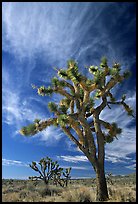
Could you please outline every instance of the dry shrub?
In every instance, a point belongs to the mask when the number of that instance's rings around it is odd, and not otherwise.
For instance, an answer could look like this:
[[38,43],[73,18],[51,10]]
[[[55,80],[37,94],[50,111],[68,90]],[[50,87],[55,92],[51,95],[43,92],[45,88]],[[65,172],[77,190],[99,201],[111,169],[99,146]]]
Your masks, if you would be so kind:
[[9,193],[2,196],[2,202],[8,202],[6,201],[13,202],[18,202],[20,200],[19,197],[19,193],[11,192],[13,193]]
[[43,196],[43,198],[47,196],[51,196],[60,195],[62,191],[62,189],[54,186],[48,186],[43,188],[42,188],[38,190],[39,193],[42,198]]
[[109,201],[124,202],[136,202],[136,194],[135,190],[132,190],[134,189],[129,187],[117,188],[110,187],[108,188],[110,199]]
[[63,200],[66,202],[93,202],[94,200],[94,195],[90,190],[90,188],[84,187],[79,187],[81,188],[70,189],[66,191],[63,192],[61,196],[62,196]]

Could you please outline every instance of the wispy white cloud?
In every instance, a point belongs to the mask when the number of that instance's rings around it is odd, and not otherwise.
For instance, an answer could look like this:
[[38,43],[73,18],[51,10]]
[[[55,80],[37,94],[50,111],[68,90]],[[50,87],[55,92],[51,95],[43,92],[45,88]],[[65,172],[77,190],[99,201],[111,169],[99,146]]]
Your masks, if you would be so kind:
[[[97,25],[98,26],[97,22],[98,18],[104,9],[112,3],[105,4],[101,2],[98,8],[96,3],[84,2],[80,4],[79,2],[72,3],[70,2],[52,2],[54,3],[46,2],[41,3],[31,2],[22,2],[20,3],[16,2],[12,3],[8,2],[9,3],[4,2],[3,4],[2,13],[3,19],[2,23],[3,27],[3,49],[12,52],[21,58],[28,57],[32,58],[38,53],[40,53],[47,58],[58,61],[59,63],[63,62],[67,59],[75,55],[77,59],[81,57],[86,51],[91,52],[93,49],[93,53],[97,53],[97,47],[97,45],[99,49],[99,37],[101,43],[106,42],[109,38],[107,30],[102,26],[105,32],[99,34]],[[95,32],[88,36],[88,40],[92,43],[89,48],[87,43],[82,45],[82,43],[85,38],[92,26]],[[115,49],[108,49],[108,52],[113,55],[115,54]],[[111,43],[104,43],[103,47],[111,47]],[[87,16],[86,23],[82,23],[88,12],[89,12],[89,16]],[[100,28],[101,30],[101,24],[99,24]],[[100,48],[98,52],[102,51]]]
[[21,161],[15,160],[4,159],[3,157],[2,161],[2,165],[5,166],[19,166],[30,167],[27,165],[29,164]]
[[132,170],[136,170],[136,163],[128,166],[124,166],[127,168]]
[[83,162],[87,162],[88,160],[86,156],[82,156],[76,155],[78,156],[72,156],[68,155],[66,156],[58,156],[58,158],[65,161],[74,163]]
[[44,142],[42,143],[47,146],[51,146],[51,145],[53,146],[58,143],[61,139],[63,136],[64,138],[64,133],[59,130],[61,129],[51,126],[49,127],[45,130],[39,133],[38,132],[37,138],[39,137],[40,142]]
[[[72,166],[71,164],[71,169],[76,170],[90,170],[90,167],[80,166]],[[66,169],[64,168],[69,168],[69,166],[66,166],[62,165],[62,168]]]
[[2,101],[3,118],[4,122],[11,125],[12,124],[16,124],[22,122],[27,119],[27,120],[32,121],[36,118],[38,118],[42,116],[43,115],[39,112],[34,112],[33,109],[32,109],[26,105],[25,106],[26,101],[21,99],[20,94],[20,93],[13,91],[12,91],[9,89],[5,90],[3,90],[3,103]]

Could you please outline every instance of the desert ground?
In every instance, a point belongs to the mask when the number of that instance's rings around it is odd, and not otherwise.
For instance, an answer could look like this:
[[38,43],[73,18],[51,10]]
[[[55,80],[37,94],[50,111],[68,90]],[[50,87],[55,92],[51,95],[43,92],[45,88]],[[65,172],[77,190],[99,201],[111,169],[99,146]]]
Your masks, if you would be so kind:
[[[49,187],[46,187],[43,181],[20,180],[10,179],[2,179],[2,202],[95,202],[96,190],[96,186],[95,179],[71,179],[69,182],[67,187],[62,187],[50,184],[49,183]],[[108,182],[109,201],[107,202],[136,202],[136,174],[129,174],[131,175],[123,176],[112,176]]]

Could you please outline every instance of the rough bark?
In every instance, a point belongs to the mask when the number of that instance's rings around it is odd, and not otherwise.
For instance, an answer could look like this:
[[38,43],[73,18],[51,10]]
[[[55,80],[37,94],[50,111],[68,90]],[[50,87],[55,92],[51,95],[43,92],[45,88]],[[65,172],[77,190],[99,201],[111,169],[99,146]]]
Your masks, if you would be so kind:
[[102,167],[98,167],[96,170],[96,181],[97,187],[96,200],[99,201],[104,201],[108,200],[109,197],[108,196],[107,184],[105,176],[104,168]]

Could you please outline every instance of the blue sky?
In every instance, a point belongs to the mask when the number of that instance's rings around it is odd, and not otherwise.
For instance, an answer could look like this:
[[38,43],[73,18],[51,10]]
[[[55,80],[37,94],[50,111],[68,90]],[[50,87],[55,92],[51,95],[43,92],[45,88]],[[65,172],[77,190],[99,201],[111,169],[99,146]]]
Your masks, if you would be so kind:
[[[99,65],[102,56],[107,56],[110,67],[113,62],[119,62],[122,66],[123,70],[130,69],[132,73],[131,77],[126,81],[120,85],[115,87],[114,93],[118,99],[124,93],[128,94],[126,102],[135,110],[136,108],[136,4],[132,2],[115,3],[111,2],[21,2],[3,2],[2,5],[2,178],[16,178],[25,179],[35,174],[27,165],[33,161],[39,161],[42,157],[49,156],[54,160],[58,160],[60,165],[64,167],[72,167],[71,177],[94,177],[95,173],[87,159],[59,128],[51,127],[33,137],[23,137],[18,132],[21,127],[30,123],[36,118],[46,119],[53,115],[48,111],[47,102],[52,101],[58,102],[60,98],[59,94],[51,97],[41,97],[32,89],[31,84],[40,85],[50,85],[51,78],[55,75],[54,67],[66,67],[66,61],[71,58],[75,59],[78,62],[81,72],[86,73],[85,65]],[[106,151],[105,164],[106,172],[111,172],[114,174],[127,174],[135,171],[136,157],[136,126],[135,119],[128,117],[124,110],[120,107],[113,106],[111,110],[107,108],[101,115],[102,119],[112,122],[116,122],[124,130],[119,137],[119,140],[115,140],[112,144],[106,145]]]

